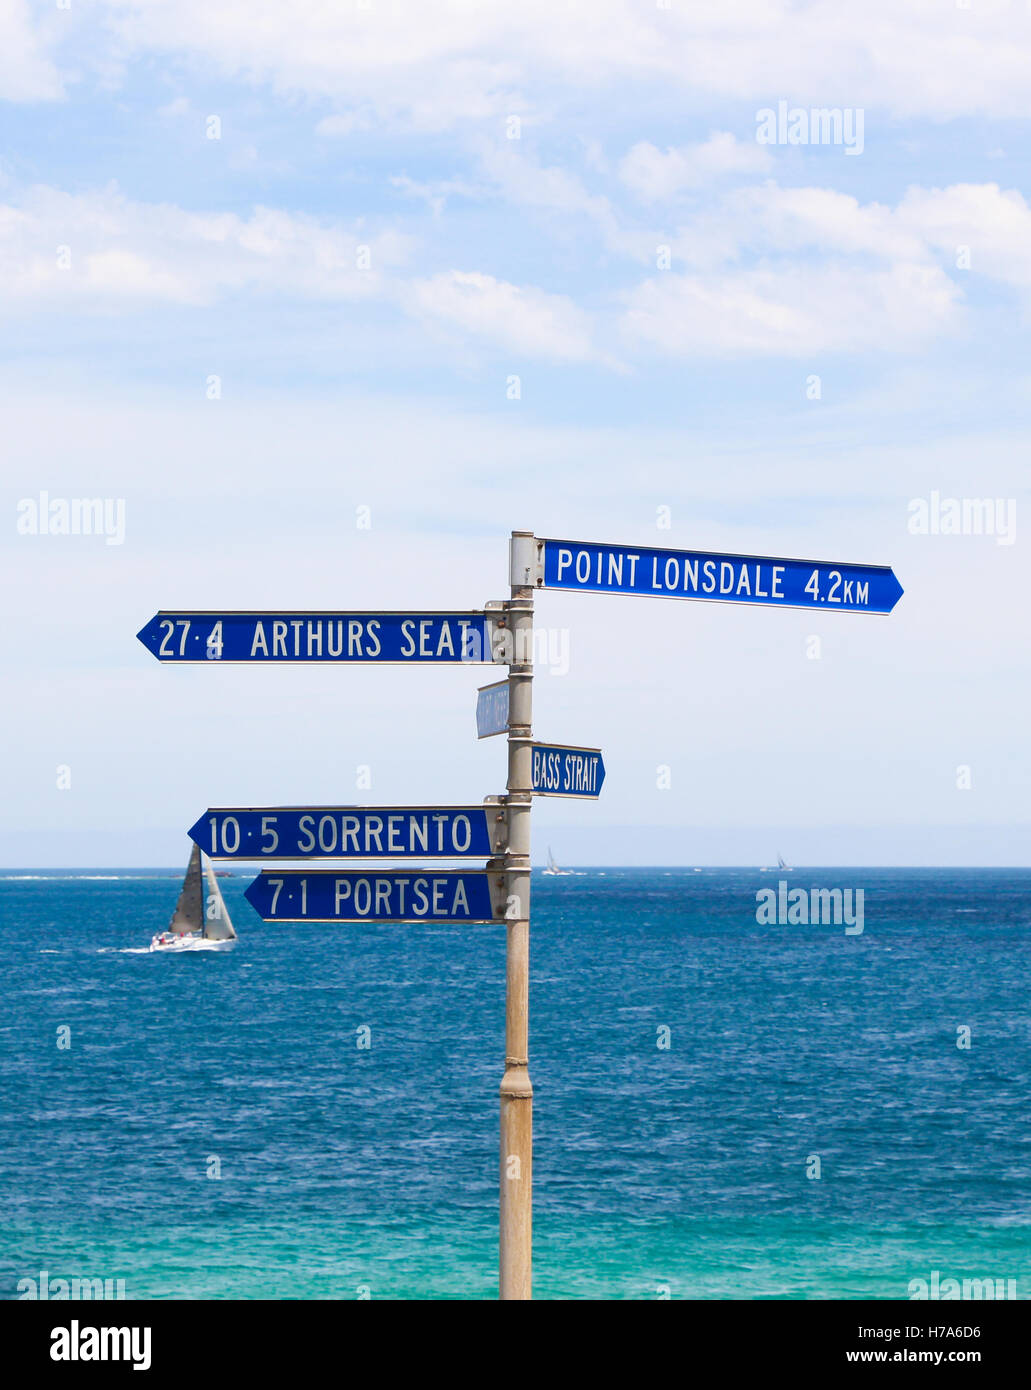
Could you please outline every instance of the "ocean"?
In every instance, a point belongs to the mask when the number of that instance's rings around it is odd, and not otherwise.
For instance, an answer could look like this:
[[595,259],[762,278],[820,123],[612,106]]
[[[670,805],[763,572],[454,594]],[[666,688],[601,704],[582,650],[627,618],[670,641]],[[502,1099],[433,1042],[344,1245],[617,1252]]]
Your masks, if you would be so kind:
[[[1031,1293],[1030,870],[774,870],[605,869],[533,881],[529,1057],[535,1090],[534,1289],[536,1298],[908,1298],[913,1279],[1015,1279],[1018,1298]],[[497,1288],[498,1087],[503,1062],[504,927],[263,925],[242,898],[251,873],[221,880],[241,940],[229,951],[150,955],[145,946],[172,914],[181,870],[0,871],[3,1006],[0,1039],[0,1296],[16,1298],[21,1279],[121,1278],[127,1298],[493,1298]],[[863,888],[865,928],[756,922],[756,892],[783,879],[794,887]]]

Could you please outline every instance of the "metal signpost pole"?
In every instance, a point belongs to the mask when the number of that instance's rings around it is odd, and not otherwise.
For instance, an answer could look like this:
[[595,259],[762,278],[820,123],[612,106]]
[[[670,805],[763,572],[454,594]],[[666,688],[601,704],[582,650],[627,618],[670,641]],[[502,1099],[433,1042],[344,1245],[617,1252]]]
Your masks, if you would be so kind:
[[500,1186],[499,1293],[502,1300],[531,1299],[532,1266],[532,1088],[528,1067],[529,921],[530,909],[530,820],[533,795],[532,756],[533,592],[530,568],[533,563],[533,534],[513,531],[511,542],[511,599],[508,609],[509,704],[507,805],[508,841],[505,857],[507,950],[506,955],[506,989],[505,1070],[500,1089]]

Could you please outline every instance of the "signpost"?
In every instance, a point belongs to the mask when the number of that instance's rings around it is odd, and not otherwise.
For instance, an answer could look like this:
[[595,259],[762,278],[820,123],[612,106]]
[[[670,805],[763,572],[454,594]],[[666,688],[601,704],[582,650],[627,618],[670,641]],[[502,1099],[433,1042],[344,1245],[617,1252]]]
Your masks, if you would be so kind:
[[530,567],[533,586],[543,588],[767,605],[772,606],[890,614],[904,590],[889,567],[785,559],[547,539],[537,539]]
[[505,806],[496,803],[478,806],[434,808],[349,807],[209,809],[190,827],[189,836],[209,858],[253,860],[323,858],[487,858],[503,851],[506,840]]
[[161,612],[142,628],[136,636],[160,661],[172,663],[211,662],[277,664],[298,662],[427,664],[434,663],[459,664],[493,663],[501,642],[491,612],[384,612],[362,613],[320,612]]
[[[137,637],[161,662],[506,664],[509,677],[478,690],[477,737],[508,733],[507,795],[466,807],[274,807],[207,810],[188,833],[212,859],[373,861],[372,868],[266,869],[249,885],[245,896],[267,922],[488,923],[504,920],[506,932],[505,1068],[500,1087],[500,1185],[499,1284],[501,1299],[531,1298],[532,1204],[532,1088],[528,1066],[528,1024],[531,807],[535,796],[598,798],[606,775],[600,749],[533,742],[532,731],[533,619],[535,590],[562,589],[835,611],[889,614],[903,592],[891,568],[544,539],[523,531],[511,533],[510,599],[468,612],[159,612]],[[389,861],[404,859],[485,859],[484,869],[393,868]]]
[[385,869],[361,871],[263,871],[246,889],[245,896],[265,922],[301,921],[406,923],[425,922],[485,923],[497,920],[502,874],[485,871],[412,870],[402,871]]
[[509,841],[504,859],[506,886],[506,990],[505,1067],[500,1087],[499,1297],[503,1300],[526,1300],[532,1297],[532,1089],[528,1063],[529,934],[530,900],[530,820],[533,797],[532,760],[533,588],[522,576],[523,556],[534,540],[531,532],[513,532],[510,551],[511,585],[508,613],[509,643],[508,795]]

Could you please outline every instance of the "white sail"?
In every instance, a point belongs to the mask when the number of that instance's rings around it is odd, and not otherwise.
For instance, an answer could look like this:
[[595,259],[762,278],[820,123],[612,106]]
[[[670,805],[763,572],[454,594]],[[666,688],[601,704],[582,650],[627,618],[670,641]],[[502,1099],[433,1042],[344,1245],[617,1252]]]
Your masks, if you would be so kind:
[[178,901],[167,930],[177,935],[195,932],[202,932],[204,928],[204,899],[199,848],[194,844]]
[[227,940],[236,939],[236,935],[210,861],[204,856],[204,863],[208,892],[203,927],[203,935],[209,940]]
[[549,845],[548,852],[548,867],[553,870],[557,869],[558,866],[551,849]]

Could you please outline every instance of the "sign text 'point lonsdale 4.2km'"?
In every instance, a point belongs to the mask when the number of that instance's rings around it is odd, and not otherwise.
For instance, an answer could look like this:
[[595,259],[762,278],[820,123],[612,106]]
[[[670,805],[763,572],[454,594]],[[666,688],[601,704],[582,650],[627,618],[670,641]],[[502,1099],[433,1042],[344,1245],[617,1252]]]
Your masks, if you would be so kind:
[[544,588],[814,609],[888,614],[904,592],[890,567],[614,545],[599,543],[544,539],[536,541],[535,586]]

